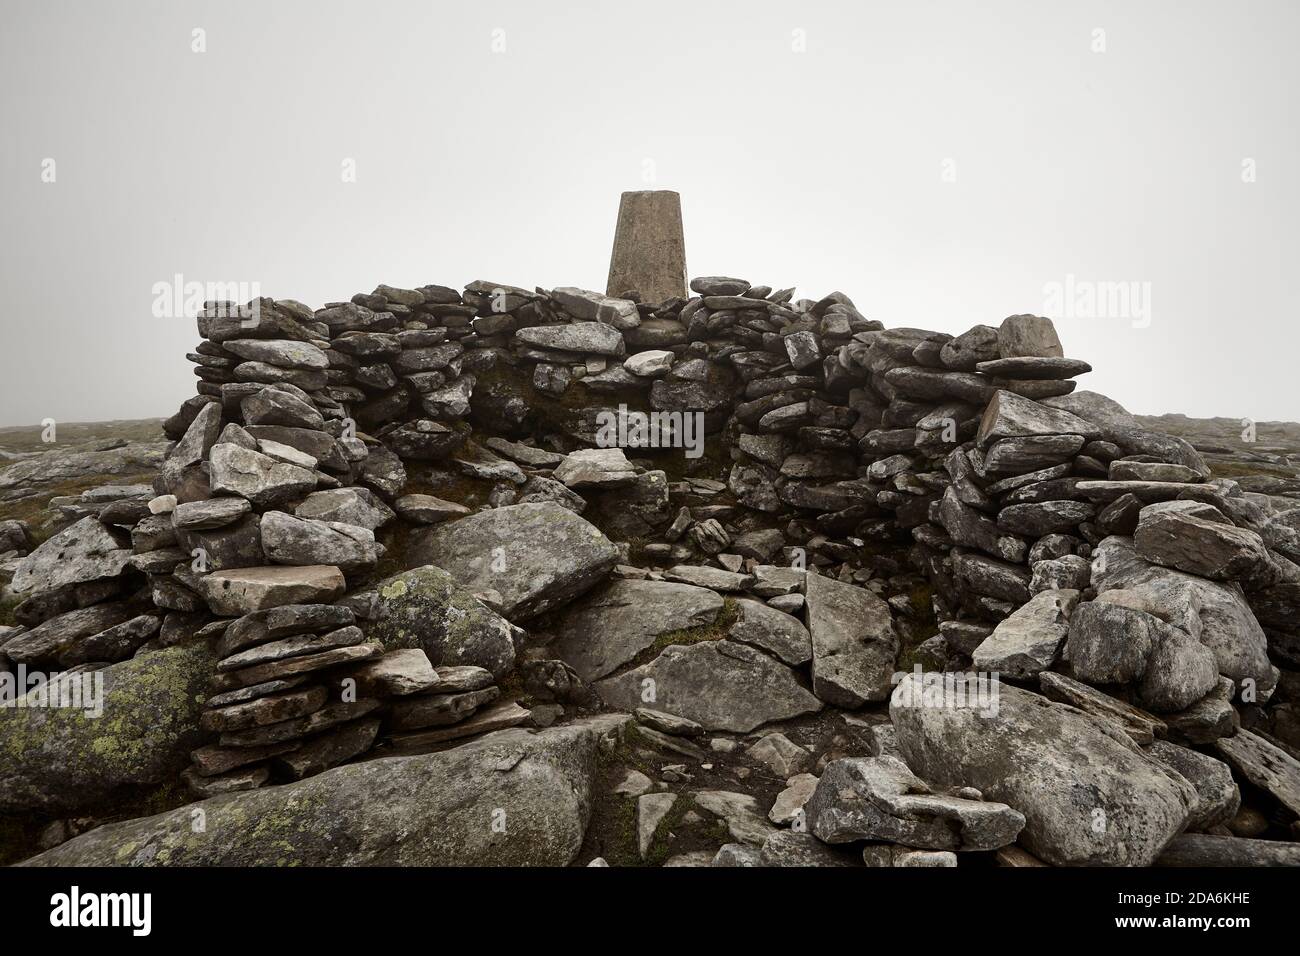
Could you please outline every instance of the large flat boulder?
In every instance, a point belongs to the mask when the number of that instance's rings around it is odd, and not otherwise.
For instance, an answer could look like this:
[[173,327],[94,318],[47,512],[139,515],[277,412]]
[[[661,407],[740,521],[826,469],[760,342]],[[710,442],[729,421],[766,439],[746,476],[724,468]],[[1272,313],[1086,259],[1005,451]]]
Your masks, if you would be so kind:
[[801,685],[789,668],[757,649],[723,639],[688,645],[671,645],[655,660],[616,677],[606,679],[594,685],[598,693],[611,706],[630,711],[643,706],[695,721],[706,729],[747,732],[768,722],[789,719],[821,709],[822,703]]
[[1134,536],[1134,544],[1139,556],[1150,562],[1214,580],[1248,580],[1269,566],[1269,555],[1262,538],[1254,531],[1194,513],[1195,502],[1178,501],[1149,505],[1142,509]]
[[595,680],[606,676],[631,661],[663,634],[712,624],[723,609],[723,599],[714,591],[695,586],[664,581],[616,580],[602,586],[566,608],[555,627],[556,637],[548,646],[585,680]]
[[18,594],[38,594],[71,585],[120,576],[127,567],[132,551],[127,540],[92,516],[84,518],[50,538],[21,560],[13,576],[9,589]]
[[924,681],[911,674],[900,683],[889,706],[900,750],[909,768],[932,785],[975,787],[987,799],[1002,802],[1023,813],[1026,823],[1018,842],[1044,861],[1057,865],[1149,865],[1185,826],[1199,799],[1186,779],[1146,757],[1115,723],[1096,720],[1075,708],[1005,684],[996,684],[997,708],[948,705],[928,699]]
[[39,811],[66,811],[92,806],[124,787],[157,784],[174,778],[188,761],[189,751],[203,741],[199,720],[208,680],[216,661],[206,644],[191,644],[148,653],[88,674],[69,674],[61,680],[102,679],[102,710],[73,707],[23,706],[7,711],[0,721],[0,812]]
[[543,502],[495,508],[418,532],[409,553],[416,564],[433,564],[448,571],[462,586],[472,590],[496,590],[502,597],[502,614],[511,619],[528,619],[562,606],[602,581],[618,560],[618,550],[595,526],[557,503]]
[[[341,766],[294,784],[214,797],[151,817],[102,826],[26,862],[36,866],[270,866],[565,866],[578,855],[590,814],[599,725],[576,724],[535,733],[519,729],[505,730],[441,753],[384,758]],[[197,833],[192,824],[195,810],[202,809],[207,826]]]

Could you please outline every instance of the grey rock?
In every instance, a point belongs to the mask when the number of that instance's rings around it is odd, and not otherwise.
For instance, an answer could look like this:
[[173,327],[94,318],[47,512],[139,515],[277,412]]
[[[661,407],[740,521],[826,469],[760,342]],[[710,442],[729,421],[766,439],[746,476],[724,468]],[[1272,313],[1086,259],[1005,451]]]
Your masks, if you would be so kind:
[[[577,858],[590,814],[598,735],[592,726],[572,725],[539,732],[507,730],[441,753],[386,758],[345,765],[295,784],[221,796],[154,816],[101,827],[28,861],[29,865],[339,865],[451,866],[520,865],[563,866]],[[194,807],[202,808],[209,823],[208,832],[194,832],[191,822]],[[222,820],[260,821],[257,825],[220,827],[221,839],[213,839],[214,824]],[[509,807],[508,827],[490,826],[494,807]]]
[[554,469],[553,478],[571,489],[622,487],[629,484],[636,478],[636,469],[627,459],[621,448],[581,449],[571,453]]
[[976,670],[1003,674],[1015,679],[1030,678],[1051,667],[1057,660],[1070,627],[1070,618],[1080,598],[1079,592],[1071,590],[1042,591],[996,626],[994,632],[976,647],[971,657]]
[[813,688],[818,697],[837,706],[852,708],[868,702],[884,700],[889,695],[899,644],[888,605],[872,592],[819,575],[808,575],[806,582],[807,617],[813,652]]
[[1173,502],[1168,505],[1154,504],[1142,509],[1133,539],[1138,554],[1147,561],[1213,580],[1234,580],[1251,579],[1269,566],[1268,550],[1257,532],[1197,516],[1184,508],[1192,502]]
[[238,495],[247,499],[257,508],[271,507],[287,503],[316,489],[317,479],[315,472],[294,465],[278,462],[267,456],[230,443],[221,443],[213,447],[210,460],[210,485],[213,493]]
[[1065,354],[1051,319],[1030,315],[1015,315],[1004,319],[998,331],[998,343],[999,355],[1003,358],[1026,357],[1060,357]]
[[85,517],[48,539],[20,561],[8,588],[16,594],[38,594],[66,587],[120,576],[127,567],[132,553],[121,534],[101,524],[95,517]]
[[1187,748],[1159,739],[1146,748],[1147,755],[1185,778],[1196,790],[1198,801],[1188,821],[1189,830],[1204,830],[1225,823],[1235,815],[1241,806],[1240,792],[1228,766],[1220,760]]
[[602,581],[618,560],[618,551],[595,526],[555,503],[526,504],[496,508],[417,532],[410,550],[413,561],[443,567],[462,585],[472,590],[495,589],[503,596],[503,614],[511,618],[529,618],[561,606]]
[[261,526],[262,544],[267,558],[273,563],[299,566],[328,564],[350,573],[372,568],[379,558],[373,532],[365,528],[340,522],[302,518],[276,511],[270,511],[262,516]]
[[527,327],[518,330],[515,334],[520,341],[536,347],[576,353],[621,357],[627,352],[622,335],[612,326],[601,322],[588,321],[563,324]]
[[[200,643],[161,650],[94,671],[94,680],[103,679],[102,718],[79,708],[20,706],[0,721],[0,810],[7,812],[73,810],[91,806],[133,786],[156,785],[173,778],[187,762],[188,752],[202,741],[198,724],[204,687],[215,661],[210,650]],[[65,682],[92,676],[71,673],[62,678]]]
[[798,667],[812,660],[812,646],[810,633],[799,620],[789,614],[752,599],[737,600],[738,618],[728,631],[727,636],[730,640],[751,645],[772,654],[790,666]]
[[1148,759],[1115,725],[1096,721],[1080,711],[1008,685],[999,685],[997,714],[971,707],[925,705],[925,690],[915,676],[907,676],[891,699],[890,712],[906,762],[933,785],[976,787],[986,799],[1004,802],[1022,813],[1026,822],[1017,842],[1044,861],[1056,865],[1149,865],[1185,826],[1197,799],[1191,784]]
[[1026,823],[1023,815],[1005,804],[937,794],[896,757],[846,758],[828,763],[814,792],[804,808],[810,832],[827,843],[842,843],[860,840],[889,841],[922,848],[948,850],[990,850],[1013,843]]
[[294,514],[300,518],[342,523],[366,529],[373,532],[394,519],[394,512],[373,492],[366,488],[350,487],[313,492],[294,508]]
[[[644,705],[695,721],[707,729],[746,732],[771,721],[788,719],[821,709],[821,703],[799,684],[790,670],[769,656],[745,645],[719,639],[687,646],[671,645],[654,661],[621,675],[600,681],[594,688],[610,706],[631,710]],[[653,681],[655,700],[645,700],[646,680]]]
[[631,661],[664,634],[713,624],[723,608],[722,598],[712,590],[665,581],[614,580],[596,589],[564,609],[554,627],[556,637],[548,646],[588,681],[604,677]]
[[487,670],[497,679],[504,677],[514,666],[517,645],[522,639],[522,633],[513,625],[461,587],[450,574],[438,567],[429,565],[404,572],[382,581],[376,588],[376,599],[367,629],[369,637],[391,650],[401,648],[420,648],[435,666],[475,666]]

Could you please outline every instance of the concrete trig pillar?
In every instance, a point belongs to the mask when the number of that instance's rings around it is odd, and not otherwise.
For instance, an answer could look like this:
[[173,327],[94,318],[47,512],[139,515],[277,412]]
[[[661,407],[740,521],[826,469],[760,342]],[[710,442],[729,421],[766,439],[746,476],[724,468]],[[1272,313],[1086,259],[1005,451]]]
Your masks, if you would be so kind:
[[658,303],[673,297],[687,296],[687,277],[680,195],[673,190],[623,192],[621,199],[607,285],[607,295],[618,296],[633,289],[639,293],[643,302]]

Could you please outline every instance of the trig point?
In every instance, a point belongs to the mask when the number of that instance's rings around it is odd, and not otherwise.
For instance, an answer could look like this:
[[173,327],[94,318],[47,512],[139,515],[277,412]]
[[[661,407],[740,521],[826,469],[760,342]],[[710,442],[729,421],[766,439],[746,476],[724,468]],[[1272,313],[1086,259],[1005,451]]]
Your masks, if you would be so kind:
[[673,297],[686,297],[687,278],[680,196],[674,190],[623,192],[621,199],[607,285],[607,295],[619,297],[632,290],[638,291],[643,302],[658,303]]

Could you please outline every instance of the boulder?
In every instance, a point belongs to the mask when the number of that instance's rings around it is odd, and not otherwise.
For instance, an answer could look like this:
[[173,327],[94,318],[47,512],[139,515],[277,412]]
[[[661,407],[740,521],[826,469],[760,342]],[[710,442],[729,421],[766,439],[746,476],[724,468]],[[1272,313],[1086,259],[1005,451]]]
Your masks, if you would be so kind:
[[[187,763],[189,751],[201,743],[205,734],[198,727],[205,687],[216,660],[206,644],[188,644],[144,654],[94,672],[67,672],[58,680],[72,702],[72,682],[92,682],[91,696],[82,698],[93,702],[93,684],[102,680],[101,707],[18,706],[0,720],[0,812],[38,811],[48,813],[88,808],[133,787],[158,785],[173,779]],[[47,693],[56,693],[52,685],[47,685]]]
[[1152,504],[1142,509],[1133,541],[1138,554],[1147,561],[1213,580],[1250,580],[1269,567],[1269,552],[1259,534],[1254,531],[1192,513],[1187,506],[1196,506],[1195,502],[1178,501],[1165,504]]
[[522,642],[522,632],[459,585],[450,573],[431,565],[413,569],[388,578],[377,585],[367,629],[370,639],[379,641],[388,649],[421,648],[435,666],[473,666],[485,669],[497,679],[504,677],[514,666],[517,643]]
[[[697,722],[707,730],[746,732],[771,721],[784,720],[820,710],[823,704],[803,687],[790,669],[757,649],[725,640],[717,640],[688,645],[669,645],[657,659],[616,677],[606,678],[595,685],[595,689],[610,706],[631,711],[643,705]],[[646,693],[653,694],[653,700],[646,699]]]
[[527,327],[518,330],[515,335],[521,342],[541,348],[584,354],[592,354],[619,357],[625,356],[626,347],[619,330],[602,322],[586,321],[563,324]]
[[1025,824],[1025,816],[1005,804],[934,793],[926,783],[914,775],[903,761],[891,756],[837,759],[828,764],[804,810],[809,830],[819,839],[832,844],[863,840],[892,842],[925,849],[952,850],[991,850],[1013,843]]
[[379,558],[373,532],[365,528],[340,522],[303,518],[276,511],[269,511],[262,516],[261,525],[262,546],[268,560],[275,564],[302,566],[313,565],[333,565],[345,572],[357,572],[373,567]]
[[809,574],[806,578],[806,603],[808,628],[811,636],[813,659],[812,673],[814,693],[821,699],[840,707],[853,708],[868,702],[885,700],[889,695],[899,644],[888,605],[873,593],[822,575]]
[[1277,672],[1269,660],[1267,638],[1238,585],[1212,581],[1147,562],[1136,552],[1131,539],[1113,536],[1102,541],[1093,555],[1092,582],[1100,596],[1109,590],[1123,589],[1140,594],[1162,619],[1197,638],[1214,654],[1219,673],[1241,687],[1246,680],[1253,681],[1259,702],[1267,701],[1277,683]]
[[752,599],[742,599],[737,602],[738,618],[728,631],[728,639],[756,647],[777,657],[788,665],[796,667],[808,663],[812,658],[811,637],[806,627],[794,616]]
[[1039,593],[997,625],[992,634],[980,643],[971,656],[976,670],[1003,674],[1014,679],[1028,679],[1051,667],[1058,658],[1070,626],[1070,617],[1079,601],[1080,593],[1074,590],[1050,590]]
[[316,488],[317,478],[314,472],[299,466],[277,461],[268,456],[229,442],[214,445],[211,453],[209,478],[211,490],[217,494],[238,495],[247,499],[258,509],[286,503],[306,494]]
[[238,616],[283,605],[328,602],[342,596],[347,584],[338,567],[317,565],[300,567],[280,566],[251,567],[216,571],[202,577],[199,582],[202,595],[213,613],[225,616]]
[[596,527],[560,505],[548,502],[500,507],[416,532],[410,550],[412,560],[421,564],[434,564],[445,569],[463,586],[473,590],[495,590],[502,595],[502,614],[511,619],[527,619],[560,607],[602,581],[618,560],[618,550]]
[[85,517],[47,540],[19,562],[8,588],[16,594],[39,594],[65,587],[120,576],[127,568],[132,552],[123,535],[102,524],[95,517]]
[[1189,782],[1146,757],[1113,723],[1095,720],[1075,708],[1005,684],[998,685],[996,713],[964,706],[935,706],[927,702],[919,679],[911,674],[901,682],[890,703],[890,715],[897,732],[899,747],[908,766],[932,785],[975,787],[987,799],[1003,802],[1019,811],[1027,820],[1018,842],[1039,858],[1054,865],[1150,865],[1175,836],[1183,830],[1199,799]]
[[1013,315],[1003,320],[998,330],[998,350],[1000,358],[1029,357],[1060,357],[1064,355],[1063,348],[1052,322],[1049,318],[1031,315]]
[[[218,796],[154,816],[100,827],[26,862],[36,866],[264,866],[566,866],[580,851],[590,814],[599,725],[576,724],[534,733],[520,729],[505,730],[439,753],[384,758],[341,766],[294,784]],[[208,825],[198,832],[190,822],[200,808]]]
[[634,580],[614,580],[596,589],[564,609],[554,627],[555,638],[547,647],[574,668],[581,678],[590,681],[607,676],[648,648],[662,635],[712,624],[723,609],[723,599],[712,590],[666,581]]

